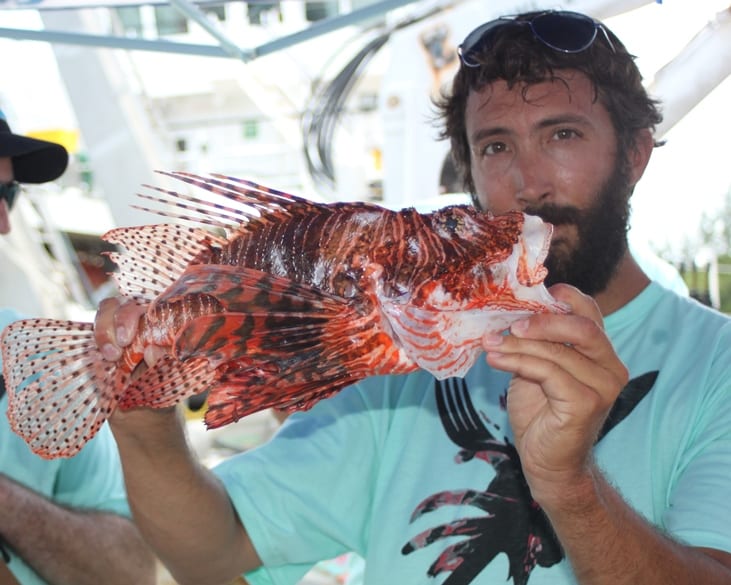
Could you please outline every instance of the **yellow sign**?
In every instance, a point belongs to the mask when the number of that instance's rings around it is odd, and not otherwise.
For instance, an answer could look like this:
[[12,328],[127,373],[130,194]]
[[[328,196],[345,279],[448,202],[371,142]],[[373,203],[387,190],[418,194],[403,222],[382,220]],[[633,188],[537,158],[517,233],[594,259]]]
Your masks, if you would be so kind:
[[48,141],[60,144],[65,147],[68,152],[72,154],[77,152],[79,145],[79,134],[78,130],[58,129],[50,129],[46,130],[40,130],[26,133],[29,137]]

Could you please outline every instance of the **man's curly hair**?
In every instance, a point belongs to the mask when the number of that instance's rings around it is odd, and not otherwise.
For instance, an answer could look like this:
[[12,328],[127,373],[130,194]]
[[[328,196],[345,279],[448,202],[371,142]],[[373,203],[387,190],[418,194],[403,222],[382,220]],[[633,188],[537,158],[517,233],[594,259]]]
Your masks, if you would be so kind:
[[[450,140],[453,160],[464,181],[464,189],[474,196],[475,186],[472,180],[470,150],[466,132],[465,115],[468,96],[473,91],[479,91],[494,81],[504,80],[510,88],[520,85],[526,86],[549,80],[561,80],[560,70],[577,70],[586,75],[594,86],[595,96],[608,110],[618,138],[618,152],[626,152],[633,147],[638,131],[644,129],[653,131],[662,119],[658,101],[649,97],[642,83],[642,78],[631,54],[611,31],[602,25],[611,42],[610,46],[603,32],[597,30],[597,37],[590,47],[578,53],[565,53],[552,49],[534,37],[531,27],[506,20],[506,25],[491,32],[491,42],[478,44],[470,54],[470,60],[480,65],[474,68],[461,65],[453,81],[451,92],[442,94],[434,103],[443,126],[439,138]],[[528,12],[516,17],[515,21],[527,21],[541,12]]]

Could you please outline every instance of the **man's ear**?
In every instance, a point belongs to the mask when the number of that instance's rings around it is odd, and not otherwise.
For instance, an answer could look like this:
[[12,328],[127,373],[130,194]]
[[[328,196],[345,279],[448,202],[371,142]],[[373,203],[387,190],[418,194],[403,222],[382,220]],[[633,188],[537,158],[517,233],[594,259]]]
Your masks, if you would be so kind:
[[639,181],[643,174],[649,161],[655,144],[652,132],[648,129],[641,129],[637,133],[629,159],[630,165],[630,178],[633,185]]

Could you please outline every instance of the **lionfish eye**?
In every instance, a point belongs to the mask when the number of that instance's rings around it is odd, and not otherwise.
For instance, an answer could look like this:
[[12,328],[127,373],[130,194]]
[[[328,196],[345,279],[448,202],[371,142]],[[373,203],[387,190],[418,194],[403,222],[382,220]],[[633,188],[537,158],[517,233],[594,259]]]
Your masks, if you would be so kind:
[[454,234],[462,227],[463,223],[462,218],[451,214],[443,218],[443,227],[447,230],[452,234]]

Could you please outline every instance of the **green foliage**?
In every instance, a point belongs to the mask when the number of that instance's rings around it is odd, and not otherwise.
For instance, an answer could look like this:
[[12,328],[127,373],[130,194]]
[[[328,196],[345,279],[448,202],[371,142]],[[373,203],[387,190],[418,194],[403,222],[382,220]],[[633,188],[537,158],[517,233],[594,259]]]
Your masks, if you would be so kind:
[[731,314],[731,254],[726,254],[718,258],[719,266],[719,288],[721,304],[720,310],[728,314]]
[[[699,237],[701,246],[711,249],[717,256],[718,270],[718,285],[721,311],[731,315],[731,189],[729,189],[719,210],[711,214],[703,213],[699,230]],[[708,280],[707,267],[703,267],[702,273],[689,272],[683,275],[690,289],[700,297],[708,292]],[[685,257],[693,257],[689,255]]]
[[[710,266],[706,265],[701,267],[689,267],[681,268],[681,273],[686,284],[692,296],[704,303],[710,304],[710,300],[709,284],[711,280],[709,273]],[[725,313],[731,315],[731,255],[725,254],[717,257],[717,269],[718,289],[720,304],[719,310]]]

